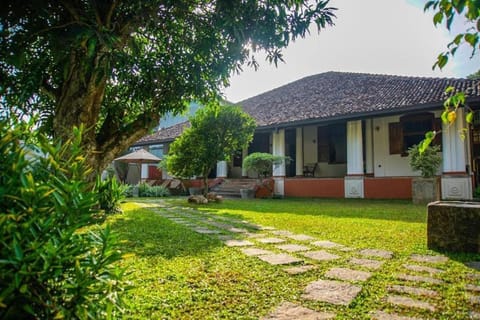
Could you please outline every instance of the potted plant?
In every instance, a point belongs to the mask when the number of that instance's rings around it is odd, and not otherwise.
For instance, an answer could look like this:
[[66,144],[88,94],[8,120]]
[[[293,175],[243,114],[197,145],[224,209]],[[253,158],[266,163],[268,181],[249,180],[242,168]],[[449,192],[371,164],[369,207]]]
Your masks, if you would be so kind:
[[412,179],[412,197],[413,203],[419,204],[420,203],[427,203],[439,200],[440,198],[440,185],[437,173],[441,163],[440,146],[431,146],[422,152],[421,153],[418,146],[414,144],[408,151],[411,168],[415,171],[421,171],[421,177],[416,177]]
[[254,171],[257,175],[257,183],[253,189],[242,189],[240,190],[242,197],[270,197],[273,195],[274,187],[274,181],[272,178],[273,165],[282,163],[282,161],[288,161],[289,157],[280,156],[276,156],[269,153],[263,153],[258,152],[248,155],[243,162],[243,168]]

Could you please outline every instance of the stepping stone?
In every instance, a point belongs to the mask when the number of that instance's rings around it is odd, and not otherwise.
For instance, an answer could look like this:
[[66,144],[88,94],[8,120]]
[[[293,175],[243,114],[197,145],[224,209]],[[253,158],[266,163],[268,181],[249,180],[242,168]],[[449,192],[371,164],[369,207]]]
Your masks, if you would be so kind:
[[420,296],[434,297],[439,295],[436,291],[427,289],[414,287],[398,285],[392,285],[388,287],[388,290],[391,291],[399,293],[405,293]]
[[324,312],[319,312],[288,302],[284,302],[273,312],[265,317],[261,318],[263,320],[294,320],[298,319],[305,320],[320,320],[333,319],[336,315],[332,313]]
[[284,271],[292,275],[295,275],[304,273],[308,271],[313,270],[317,268],[317,266],[309,265],[303,265],[301,266],[297,266],[286,268],[285,267]]
[[393,253],[391,251],[376,249],[364,249],[359,252],[362,256],[376,257],[387,259],[391,259],[393,257]]
[[384,312],[382,311],[376,311],[372,316],[371,320],[422,320],[419,318],[415,318],[406,316],[402,316],[397,314]]
[[395,277],[400,280],[401,280],[417,282],[423,282],[433,284],[442,284],[443,282],[442,280],[429,277],[417,276],[410,275],[404,274],[399,274]]
[[314,260],[323,261],[328,261],[338,259],[341,257],[323,250],[318,250],[320,251],[314,251],[303,253],[301,254],[304,256]]
[[480,286],[469,284],[466,285],[466,290],[476,292],[480,292]]
[[301,234],[297,234],[299,235],[288,235],[287,237],[294,240],[301,241],[307,241],[315,239],[315,238],[312,237],[307,235]]
[[384,261],[372,260],[368,259],[356,258],[351,258],[349,261],[350,263],[364,267],[369,269],[376,270],[380,268],[384,263]]
[[294,252],[305,251],[310,250],[310,248],[305,246],[293,244],[286,244],[284,245],[280,245],[276,246],[276,248],[289,252]]
[[293,233],[289,231],[283,230],[275,230],[270,232],[273,233],[271,234],[282,236],[288,236],[293,235]]
[[259,230],[269,231],[276,230],[276,228],[269,226],[259,226]]
[[304,261],[300,259],[289,255],[287,254],[271,254],[269,255],[262,255],[258,256],[258,258],[272,265],[280,265],[298,263]]
[[230,225],[225,224],[216,222],[203,222],[205,223],[212,226],[223,229],[228,229],[233,227]]
[[257,256],[269,254],[274,254],[274,252],[267,250],[256,248],[245,248],[240,250],[246,255],[249,256]]
[[475,295],[471,294],[466,295],[468,296],[470,303],[477,305],[480,305],[480,296]]
[[467,278],[471,280],[480,280],[480,274],[476,274],[470,273],[471,274],[467,274]]
[[318,280],[308,284],[302,296],[302,298],[310,300],[321,301],[331,303],[337,305],[349,305],[361,291],[361,286],[354,285],[349,283],[331,280]]
[[403,296],[392,295],[388,295],[390,296],[387,296],[387,302],[394,305],[410,308],[414,308],[426,310],[433,312],[435,312],[435,307],[432,305],[430,303],[418,300]]
[[226,240],[225,243],[228,247],[237,247],[248,246],[252,246],[253,244],[252,242],[245,240],[237,240],[231,239],[233,240]]
[[217,230],[213,230],[204,228],[196,228],[192,230],[196,232],[196,233],[203,234],[218,234],[221,232]]
[[259,233],[245,233],[244,235],[249,238],[256,238],[265,237],[266,235],[267,234]]
[[448,261],[448,258],[444,256],[425,255],[413,254],[412,254],[410,258],[412,260],[418,262],[433,263],[435,264],[444,263]]
[[372,275],[370,272],[361,271],[345,268],[331,268],[326,272],[325,276],[329,278],[332,278],[340,280],[351,281],[365,281],[369,279]]
[[480,261],[471,261],[473,262],[469,262],[465,263],[465,265],[471,268],[478,270],[480,270]]
[[217,238],[223,241],[231,240],[234,238],[230,235],[217,235]]
[[415,265],[410,265],[404,264],[403,266],[407,269],[412,271],[419,272],[425,272],[431,274],[437,274],[445,272],[444,270],[439,269],[425,266]]
[[274,238],[264,238],[262,239],[257,239],[257,241],[266,244],[272,244],[285,242],[285,240],[284,239]]
[[317,241],[310,243],[313,245],[318,246],[320,247],[329,249],[330,248],[343,248],[344,246],[340,244],[334,242],[322,240],[321,241]]
[[232,228],[228,228],[227,230],[234,233],[248,233],[248,230],[242,228],[230,227]]
[[476,312],[472,311],[471,313],[470,311],[469,317],[470,315],[470,319],[480,319],[480,312]]

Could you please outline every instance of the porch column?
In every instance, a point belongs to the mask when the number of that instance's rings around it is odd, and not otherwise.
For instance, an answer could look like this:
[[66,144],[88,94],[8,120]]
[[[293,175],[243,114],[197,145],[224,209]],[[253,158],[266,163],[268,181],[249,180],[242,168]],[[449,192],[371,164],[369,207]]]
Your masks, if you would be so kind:
[[227,162],[225,161],[219,161],[218,163],[217,161],[216,176],[218,178],[225,178],[227,177],[227,173],[228,169]]
[[459,130],[466,127],[463,108],[459,108],[457,111],[457,119],[452,125],[442,124],[442,144],[443,172],[441,180],[442,199],[472,199],[472,183],[470,175],[466,172],[467,154],[466,140],[462,140],[460,136]]
[[373,139],[373,123],[372,119],[368,119],[366,120],[365,121],[365,145],[366,161],[365,166],[367,176],[368,175],[373,175],[374,173],[374,160]]
[[[285,163],[283,160],[281,164],[273,165],[273,178],[275,182],[274,190],[274,194],[280,196],[284,196],[284,189],[285,171],[286,173],[285,167]],[[273,132],[273,146],[272,144],[273,155],[280,156],[285,156],[285,129],[280,129]]]
[[149,165],[147,164],[141,164],[140,181],[145,181],[148,177],[148,170]]
[[[248,148],[244,148],[242,151],[242,162],[248,155]],[[242,166],[242,174],[241,172],[242,177],[247,177],[248,175],[247,169],[243,167],[243,163]]]
[[296,128],[296,157],[295,161],[296,165],[296,176],[303,176],[303,166],[304,168],[303,161],[303,129],[301,128]]
[[347,175],[345,178],[345,198],[364,198],[364,183],[363,155],[362,132],[362,123],[361,119],[356,121],[351,121],[347,122],[346,131],[347,129]]

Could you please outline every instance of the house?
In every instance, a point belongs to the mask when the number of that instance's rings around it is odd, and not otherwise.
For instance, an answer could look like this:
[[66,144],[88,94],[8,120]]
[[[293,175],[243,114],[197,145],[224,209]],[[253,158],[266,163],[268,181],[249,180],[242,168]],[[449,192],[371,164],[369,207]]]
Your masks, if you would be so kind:
[[[217,177],[240,178],[249,174],[241,168],[242,158],[251,152],[265,152],[288,156],[293,160],[289,164],[274,166],[275,193],[279,195],[305,197],[370,198],[382,198],[405,199],[411,198],[411,179],[420,174],[410,169],[407,153],[408,148],[420,142],[427,131],[435,130],[441,132],[434,143],[441,145],[443,164],[440,171],[442,199],[471,199],[474,189],[480,181],[480,82],[475,80],[413,77],[337,72],[328,72],[301,79],[238,103],[244,110],[256,119],[257,127],[253,140],[248,149],[229,163],[218,163]],[[474,111],[474,122],[468,129],[464,122],[464,117],[451,126],[443,124],[440,119],[445,98],[445,89],[450,86],[467,94],[466,106]],[[160,131],[137,142],[138,146],[161,144],[166,147],[182,130],[186,122]],[[305,165],[316,170],[304,177]],[[462,128],[467,128],[465,139],[457,132]],[[458,114],[464,114],[463,107]]]

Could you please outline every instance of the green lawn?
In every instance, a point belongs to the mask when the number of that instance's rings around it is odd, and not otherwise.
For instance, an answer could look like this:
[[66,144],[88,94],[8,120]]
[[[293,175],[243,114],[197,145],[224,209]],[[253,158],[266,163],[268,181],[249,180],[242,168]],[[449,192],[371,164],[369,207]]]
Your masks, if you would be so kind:
[[[439,254],[426,249],[426,206],[415,206],[408,202],[393,201],[293,199],[271,200],[227,200],[223,203],[200,206],[189,205],[189,212],[204,218],[206,213],[213,220],[222,217],[230,219],[228,223],[242,227],[241,220],[292,232],[309,235],[321,240],[330,240],[355,248],[374,248],[394,251],[395,258],[390,260],[363,285],[362,293],[348,306],[335,306],[324,302],[307,301],[301,298],[304,288],[311,282],[319,279],[332,266],[348,267],[347,259],[353,254],[343,252],[340,260],[317,263],[318,269],[294,276],[287,274],[281,266],[272,266],[254,257],[248,257],[237,248],[227,247],[216,236],[197,234],[188,228],[160,216],[166,209],[158,208],[156,212],[147,208],[159,205],[177,206],[174,212],[183,212],[181,206],[187,207],[185,198],[167,200],[130,202],[123,205],[125,213],[112,216],[107,219],[118,235],[124,257],[122,264],[127,270],[132,287],[127,293],[127,318],[144,319],[256,319],[269,313],[283,301],[294,302],[318,311],[329,311],[337,313],[337,319],[369,319],[369,311],[383,310],[419,317],[441,319],[466,319],[468,312],[477,308],[469,303],[464,291],[465,284],[471,282],[466,275],[472,271],[464,266],[462,262],[480,259],[479,255],[452,255],[448,263],[439,267],[446,270],[442,277],[446,284],[433,286],[440,296],[426,299],[437,307],[436,313],[413,309],[394,307],[385,301],[388,284],[401,284],[394,276],[412,253],[427,254]],[[262,245],[267,249],[276,251],[272,245]]]

